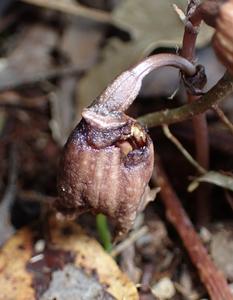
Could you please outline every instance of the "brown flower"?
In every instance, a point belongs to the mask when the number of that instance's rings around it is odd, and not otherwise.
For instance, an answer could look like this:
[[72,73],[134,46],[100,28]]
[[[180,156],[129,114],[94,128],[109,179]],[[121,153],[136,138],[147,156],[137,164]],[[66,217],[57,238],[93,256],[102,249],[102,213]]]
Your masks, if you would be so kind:
[[91,106],[83,111],[81,121],[71,134],[63,150],[58,179],[58,189],[59,197],[56,204],[58,210],[67,215],[78,215],[88,211],[95,213],[102,213],[108,216],[115,222],[117,235],[122,236],[130,229],[139,211],[143,209],[147,202],[151,200],[148,184],[153,170],[154,160],[154,152],[152,140],[143,127],[135,120],[123,113],[132,103],[140,90],[142,79],[152,70],[163,65],[170,65],[180,68],[189,75],[194,75],[195,67],[185,59],[171,54],[159,54],[146,59],[131,69],[123,73],[95,100]]

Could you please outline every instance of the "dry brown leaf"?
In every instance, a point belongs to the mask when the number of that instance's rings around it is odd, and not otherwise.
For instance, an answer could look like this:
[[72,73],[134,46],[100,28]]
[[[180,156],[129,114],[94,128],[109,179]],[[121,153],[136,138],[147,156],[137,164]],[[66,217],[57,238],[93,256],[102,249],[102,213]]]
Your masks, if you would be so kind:
[[[105,31],[105,26],[92,21],[79,19],[71,18],[69,23],[62,37],[60,49],[73,65],[80,67],[80,71],[83,71],[89,68],[93,65],[97,58],[98,53],[100,49],[99,45],[103,38]],[[52,93],[50,98],[51,102],[51,106],[52,118],[50,124],[54,138],[59,144],[63,146],[75,124],[76,116],[74,106],[74,101],[77,79],[76,77],[71,76],[61,79],[59,87]],[[77,112],[78,116],[81,112]]]
[[[51,241],[50,245],[55,253],[52,257],[53,263],[60,264],[52,267],[48,259],[42,258],[46,256],[46,247],[40,252],[36,253],[38,235],[41,234],[41,229],[34,230],[26,228],[21,230],[15,235],[5,244],[0,253],[0,287],[1,289],[0,300],[32,300],[38,298],[38,291],[34,290],[33,286],[36,286],[35,275],[39,276],[38,278],[46,281],[45,277],[51,272],[52,278],[55,271],[66,268],[74,268],[80,270],[89,278],[96,278],[110,298],[122,300],[124,299],[135,300],[139,299],[135,285],[122,273],[115,262],[102,248],[97,241],[85,234],[81,228],[73,222],[59,221],[51,218],[49,226],[51,237]],[[40,296],[44,299],[51,299],[42,296],[49,287],[47,282],[47,287]],[[43,270],[38,268],[40,260],[42,261]],[[69,254],[69,261],[63,259]],[[33,268],[33,264],[35,264],[35,273],[32,272]],[[60,251],[67,254],[59,256]],[[40,288],[44,283],[40,282]]]
[[0,64],[0,89],[2,89],[13,86],[24,77],[30,78],[43,71],[47,71],[51,68],[52,64],[50,53],[54,48],[58,41],[58,35],[55,30],[47,26],[41,25],[31,25],[28,29],[19,33],[18,40],[17,44],[14,49],[7,58],[1,59]]

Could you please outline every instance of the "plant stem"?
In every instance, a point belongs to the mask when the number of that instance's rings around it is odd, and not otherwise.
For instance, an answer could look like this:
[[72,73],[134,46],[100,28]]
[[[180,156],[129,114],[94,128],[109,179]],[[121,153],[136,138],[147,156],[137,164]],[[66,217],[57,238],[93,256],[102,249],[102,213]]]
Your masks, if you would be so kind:
[[200,2],[199,0],[190,0],[188,6],[186,14],[187,21],[186,19],[185,29],[183,37],[183,41],[180,55],[192,62],[194,62],[195,58],[195,46],[198,33],[200,24],[202,20],[200,19],[202,18],[198,18],[195,20],[191,20],[191,17],[197,8],[199,6]]
[[200,114],[212,108],[213,105],[218,103],[223,100],[233,92],[233,76],[227,73],[224,74],[224,75],[215,86],[210,89],[205,95],[196,101],[182,106],[178,108],[168,110],[168,109],[160,111],[147,114],[138,118],[139,123],[140,122],[149,128],[160,126],[164,124],[172,124],[184,121],[191,118],[196,115]]
[[162,188],[160,194],[166,209],[166,214],[168,219],[173,225],[176,229],[182,240],[186,249],[188,252],[193,263],[197,269],[199,273],[201,280],[205,286],[212,300],[231,300],[232,296],[231,292],[223,275],[216,267],[212,261],[195,230],[188,216],[184,210],[163,169],[159,161],[159,157],[157,155],[156,159],[157,173],[153,180]]
[[112,249],[111,237],[111,233],[110,233],[108,225],[106,216],[102,214],[98,214],[96,217],[96,223],[97,229],[99,236],[104,248],[107,252],[110,252]]
[[139,238],[148,233],[148,227],[144,226],[139,229],[135,231],[132,232],[127,239],[124,240],[113,248],[111,251],[110,255],[113,257],[115,257],[119,255],[122,252],[128,247],[135,243]]
[[[196,160],[203,168],[208,169],[209,167],[209,141],[208,126],[205,113],[199,115],[194,117],[192,120],[194,132],[195,145],[196,149]],[[204,184],[199,186],[196,192],[196,217],[198,225],[204,225],[209,223],[211,216],[211,212],[210,214],[211,208],[210,198],[211,186]],[[189,102],[196,101],[194,97],[189,95]]]
[[[183,43],[181,51],[181,56],[187,59],[191,62],[195,62],[195,49],[196,41],[199,29],[202,19],[201,17],[194,20],[191,19],[192,15],[197,11],[200,4],[200,0],[190,0],[188,6],[186,14],[187,19],[185,25],[185,29],[183,37]],[[209,165],[209,146],[208,127],[206,118],[205,113],[195,116],[192,120],[193,126],[196,151],[196,157],[197,161],[203,168],[208,169]],[[208,223],[210,216],[209,189],[203,185],[197,190],[196,212],[198,223],[203,224]],[[193,95],[192,95],[187,91],[188,98],[188,102],[191,103],[196,101],[201,98]]]

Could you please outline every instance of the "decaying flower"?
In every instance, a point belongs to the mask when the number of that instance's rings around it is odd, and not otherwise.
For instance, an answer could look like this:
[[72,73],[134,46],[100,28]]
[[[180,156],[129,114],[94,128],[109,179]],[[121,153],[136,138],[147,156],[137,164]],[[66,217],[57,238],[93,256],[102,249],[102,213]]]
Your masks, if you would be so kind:
[[149,72],[158,67],[170,65],[181,69],[189,75],[194,75],[196,68],[184,58],[171,54],[158,54],[148,58],[116,78],[96,100],[82,112],[82,119],[70,135],[63,152],[58,179],[58,189],[59,197],[56,204],[58,210],[66,215],[78,215],[88,211],[95,213],[103,213],[115,222],[117,235],[122,236],[130,229],[139,211],[143,209],[149,200],[153,200],[148,195],[149,189],[148,185],[154,165],[154,152],[152,140],[144,128],[134,119],[128,116],[123,112],[132,104],[140,89],[142,80]]

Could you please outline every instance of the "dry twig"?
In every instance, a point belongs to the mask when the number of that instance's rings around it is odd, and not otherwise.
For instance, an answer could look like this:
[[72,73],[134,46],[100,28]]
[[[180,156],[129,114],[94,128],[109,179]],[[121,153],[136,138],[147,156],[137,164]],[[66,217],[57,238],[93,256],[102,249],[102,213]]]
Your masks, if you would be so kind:
[[233,93],[233,76],[227,73],[224,74],[224,75],[215,86],[210,89],[205,95],[196,101],[182,106],[178,108],[172,109],[168,109],[160,111],[147,114],[138,118],[138,121],[150,128],[162,125],[163,124],[172,124],[184,121],[191,118],[196,115],[200,114],[212,108],[213,105],[218,103],[223,100],[228,96]]
[[231,122],[224,113],[222,109],[217,105],[215,105],[214,104],[213,109],[217,114],[221,120],[231,132],[233,135],[233,124]]
[[185,247],[187,250],[193,263],[197,269],[199,273],[201,280],[205,286],[212,300],[232,300],[232,296],[231,292],[223,275],[216,267],[212,261],[196,232],[188,216],[184,210],[164,171],[163,170],[158,157],[157,157],[156,161],[157,169],[157,173],[153,179],[161,188],[160,194],[164,204],[166,208],[166,214],[168,219],[173,225],[175,227],[183,242]]
[[110,254],[111,254],[112,257],[116,257],[118,255],[125,249],[131,245],[136,241],[142,236],[146,234],[148,231],[148,227],[146,226],[144,226],[140,228],[140,229],[133,232],[129,235],[129,237],[120,243],[115,247],[113,249]]
[[165,135],[178,149],[183,155],[190,163],[191,164],[195,167],[200,174],[204,174],[208,171],[204,169],[191,155],[183,146],[180,142],[171,132],[168,126],[167,125],[163,125],[163,131]]

